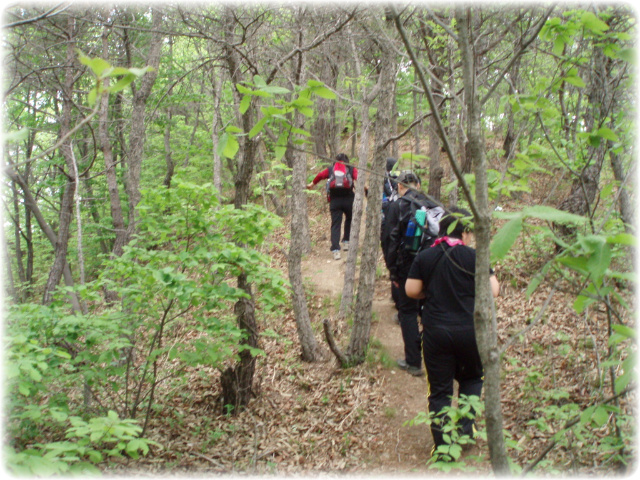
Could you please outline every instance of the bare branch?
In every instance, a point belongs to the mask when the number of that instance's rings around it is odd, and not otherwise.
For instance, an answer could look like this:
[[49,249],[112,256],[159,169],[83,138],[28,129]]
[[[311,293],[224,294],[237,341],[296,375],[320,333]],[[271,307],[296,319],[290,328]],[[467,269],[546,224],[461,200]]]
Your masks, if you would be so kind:
[[46,18],[50,18],[59,14],[63,12],[68,9],[72,5],[70,3],[59,11],[55,11],[63,5],[63,3],[60,3],[46,12],[39,16],[28,19],[17,21],[3,26],[3,28],[11,28],[36,22]]

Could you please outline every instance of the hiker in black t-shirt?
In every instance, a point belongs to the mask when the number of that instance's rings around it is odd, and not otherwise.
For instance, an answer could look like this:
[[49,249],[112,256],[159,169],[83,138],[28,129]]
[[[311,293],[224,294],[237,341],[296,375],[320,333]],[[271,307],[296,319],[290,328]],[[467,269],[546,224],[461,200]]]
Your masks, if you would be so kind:
[[[476,251],[467,245],[473,238],[473,233],[466,229],[464,221],[459,218],[470,217],[470,212],[452,206],[440,221],[440,235],[432,246],[419,253],[410,270],[406,284],[406,293],[410,298],[424,299],[422,315],[422,346],[429,387],[429,411],[437,413],[451,404],[454,379],[458,381],[460,394],[480,396],[483,382],[483,370],[475,338],[473,315],[475,299],[475,273]],[[431,430],[436,447],[445,443],[441,429],[433,422]],[[467,419],[460,422],[462,433],[472,435],[473,422]],[[492,270],[490,279],[493,296],[499,296],[499,285]],[[458,220],[452,232],[447,233],[449,227]]]
[[[386,265],[390,273],[390,278],[398,290],[398,317],[403,337],[405,357],[397,361],[398,366],[402,369],[415,376],[420,376],[424,375],[422,368],[422,355],[420,345],[420,334],[418,321],[419,305],[418,301],[407,296],[405,292],[405,284],[409,270],[417,253],[406,249],[405,237],[408,223],[411,219],[412,202],[426,205],[429,209],[438,207],[420,192],[420,178],[413,172],[408,170],[400,173],[397,180],[399,198],[390,205],[387,213],[385,229],[382,240]],[[432,234],[435,237],[437,230]]]

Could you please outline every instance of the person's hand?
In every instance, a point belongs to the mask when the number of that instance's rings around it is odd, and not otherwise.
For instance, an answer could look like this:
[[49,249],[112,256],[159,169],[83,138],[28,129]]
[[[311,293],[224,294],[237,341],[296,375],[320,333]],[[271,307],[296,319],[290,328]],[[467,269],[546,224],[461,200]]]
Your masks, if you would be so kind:
[[306,185],[306,189],[310,189],[313,188],[314,184],[313,186],[313,182],[310,183]]

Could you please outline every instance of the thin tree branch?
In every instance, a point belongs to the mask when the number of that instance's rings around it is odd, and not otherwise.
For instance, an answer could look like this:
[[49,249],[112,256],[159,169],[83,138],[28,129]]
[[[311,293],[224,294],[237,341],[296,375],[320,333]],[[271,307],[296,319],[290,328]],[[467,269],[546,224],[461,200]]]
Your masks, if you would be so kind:
[[100,106],[100,102],[96,100],[96,106],[89,115],[85,118],[66,134],[57,141],[53,146],[36,156],[22,162],[15,164],[11,164],[7,167],[16,170],[16,168],[31,162],[38,160],[60,147],[69,137],[75,133],[86,124],[98,113]]
[[480,102],[480,105],[484,105],[504,78],[506,74],[517,60],[537,37],[544,25],[551,12],[555,9],[555,5],[552,5],[543,16],[531,37],[521,45],[519,50],[499,75],[495,82],[484,97]]
[[296,48],[284,57],[276,64],[267,78],[266,83],[270,84],[281,67],[291,58],[298,54],[306,52],[314,48],[322,43],[330,37],[344,28],[344,26],[348,24],[355,15],[358,9],[356,8],[348,14],[347,18],[336,26],[332,31],[326,32],[307,46]]
[[394,4],[390,8],[393,13],[394,19],[397,29],[400,34],[418,76],[425,92],[436,122],[438,128],[438,132],[445,148],[449,161],[459,183],[469,203],[469,207],[476,218],[480,218],[480,213],[477,208],[469,187],[461,171],[454,158],[453,151],[447,136],[434,99],[433,94],[418,60],[408,39],[406,32],[403,27]]
[[342,366],[349,364],[348,359],[339,348],[336,344],[331,331],[331,325],[329,319],[323,319],[323,327],[326,339],[331,351],[332,351]]
[[71,6],[71,1],[67,6],[60,10],[54,13],[53,12],[59,8],[64,3],[61,3],[52,8],[48,11],[39,16],[28,19],[17,21],[3,26],[2,28],[11,28],[36,22],[46,18],[49,18],[57,15],[65,11]]

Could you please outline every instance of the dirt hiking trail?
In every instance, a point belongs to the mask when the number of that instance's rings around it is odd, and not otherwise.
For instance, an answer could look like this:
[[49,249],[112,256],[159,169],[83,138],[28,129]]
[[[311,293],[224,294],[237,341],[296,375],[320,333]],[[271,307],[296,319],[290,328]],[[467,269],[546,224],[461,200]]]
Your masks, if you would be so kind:
[[[405,422],[412,419],[421,411],[427,411],[427,383],[425,377],[415,377],[395,366],[395,361],[404,357],[404,350],[400,327],[394,320],[395,308],[391,297],[388,276],[376,279],[376,287],[373,302],[373,316],[371,330],[371,342],[378,340],[394,366],[383,366],[380,370],[385,387],[384,393],[387,407],[381,418],[370,419],[369,421],[378,423],[378,429],[386,450],[380,454],[380,463],[387,465],[390,471],[406,474],[413,472],[423,474],[427,469],[426,465],[432,446],[431,436],[426,425],[404,426]],[[334,260],[331,255],[328,224],[324,226],[326,232],[320,232],[312,248],[312,252],[303,261],[302,266],[304,282],[313,287],[315,293],[330,298],[332,304],[339,305],[339,299],[342,293],[347,252],[343,250],[341,260]],[[333,356],[330,362],[336,362]]]

